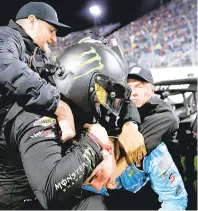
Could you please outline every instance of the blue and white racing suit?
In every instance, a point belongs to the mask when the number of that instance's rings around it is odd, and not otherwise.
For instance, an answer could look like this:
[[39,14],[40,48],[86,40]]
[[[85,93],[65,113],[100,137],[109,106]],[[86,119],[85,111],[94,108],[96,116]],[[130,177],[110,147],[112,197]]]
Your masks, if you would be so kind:
[[[134,193],[141,189],[146,183],[150,180],[153,190],[157,193],[159,197],[159,201],[162,202],[160,210],[185,210],[187,206],[188,199],[187,198],[187,193],[185,189],[183,181],[179,172],[165,144],[163,142],[147,156],[143,159],[143,170],[140,170],[134,165],[129,166],[116,180],[118,182],[117,189],[123,188]],[[96,193],[108,196],[107,190],[104,186],[100,191],[96,191],[92,186],[88,185],[84,185],[82,188]]]

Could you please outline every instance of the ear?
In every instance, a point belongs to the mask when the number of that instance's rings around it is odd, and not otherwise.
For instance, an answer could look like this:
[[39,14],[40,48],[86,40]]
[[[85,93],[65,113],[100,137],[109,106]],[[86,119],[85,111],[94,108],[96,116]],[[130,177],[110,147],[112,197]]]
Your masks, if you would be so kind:
[[35,29],[34,28],[37,23],[37,18],[33,15],[32,15],[28,16],[27,20],[28,18],[28,23],[30,24],[31,28],[31,29]]
[[155,86],[152,85],[152,94],[154,94],[155,90]]

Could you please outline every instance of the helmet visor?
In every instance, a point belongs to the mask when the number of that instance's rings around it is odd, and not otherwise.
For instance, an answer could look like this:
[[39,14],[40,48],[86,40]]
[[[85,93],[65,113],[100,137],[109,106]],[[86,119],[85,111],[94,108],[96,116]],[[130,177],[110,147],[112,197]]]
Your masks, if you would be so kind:
[[96,96],[100,104],[104,106],[104,107],[115,115],[118,116],[122,105],[124,101],[124,99],[115,98],[111,98],[108,94],[104,88],[97,83],[95,81],[94,85],[96,94]]
[[118,116],[120,112],[123,102],[130,97],[130,88],[124,84],[111,78],[106,76],[102,74],[97,74],[96,78],[95,76],[94,84],[95,94],[97,98],[99,103],[102,105],[109,111],[115,115]]

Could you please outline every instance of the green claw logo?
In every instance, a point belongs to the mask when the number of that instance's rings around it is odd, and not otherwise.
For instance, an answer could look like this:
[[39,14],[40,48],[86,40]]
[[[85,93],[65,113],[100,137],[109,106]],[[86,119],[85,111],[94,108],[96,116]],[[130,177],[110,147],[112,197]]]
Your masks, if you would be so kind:
[[88,51],[84,52],[79,56],[75,58],[72,62],[79,62],[77,61],[83,57],[83,56],[91,54],[94,54],[94,56],[86,61],[80,64],[78,64],[74,65],[78,68],[79,67],[83,67],[96,61],[98,61],[98,65],[97,66],[92,68],[88,70],[84,73],[80,75],[74,77],[74,79],[77,79],[84,76],[89,74],[89,73],[93,71],[102,70],[104,66],[105,65],[101,62],[102,58],[101,57],[93,47],[90,47],[92,48]]

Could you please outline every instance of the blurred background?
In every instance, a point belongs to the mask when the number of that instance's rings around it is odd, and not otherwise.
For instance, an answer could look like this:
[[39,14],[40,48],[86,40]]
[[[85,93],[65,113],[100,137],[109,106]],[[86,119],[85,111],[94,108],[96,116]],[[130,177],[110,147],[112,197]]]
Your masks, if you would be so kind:
[[[78,40],[84,35],[90,31],[96,31],[108,39],[115,37],[122,49],[123,53],[128,65],[130,66],[136,63],[142,64],[152,69],[155,81],[180,77],[185,77],[188,75],[198,75],[197,66],[198,57],[197,52],[197,0],[123,0],[58,0],[54,1],[46,0],[45,2],[53,6],[56,10],[60,21],[71,26],[71,30],[68,31],[68,35],[63,38],[60,38],[56,44],[52,46],[53,56],[58,56],[63,52],[65,48]],[[16,0],[18,1],[7,0],[1,6],[0,21],[1,25],[6,25],[9,19],[14,18],[17,12],[21,6],[30,0]]]
[[[137,63],[151,69],[158,89],[155,93],[160,95],[162,99],[170,103],[173,107],[181,121],[178,137],[181,144],[181,153],[182,173],[189,196],[189,202],[188,209],[197,210],[197,84],[198,68],[197,39],[197,0],[99,0],[60,0],[52,1],[42,0],[48,3],[56,9],[60,22],[70,25],[71,29],[65,37],[59,38],[57,42],[51,46],[53,57],[59,57],[64,51],[64,49],[76,42],[85,35],[90,32],[97,32],[102,36],[106,38],[109,43],[115,37],[121,49],[126,62],[129,67]],[[17,12],[21,6],[30,1],[24,0],[7,0],[1,5],[0,22],[1,25],[7,25],[10,18],[14,19]],[[179,85],[190,85],[184,88]],[[165,86],[169,88],[164,89]]]

